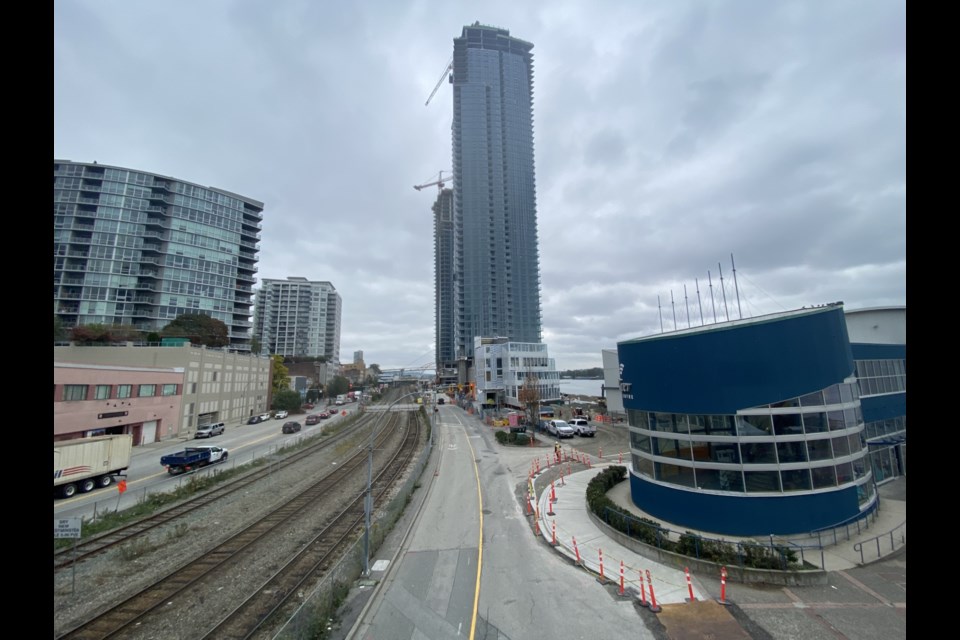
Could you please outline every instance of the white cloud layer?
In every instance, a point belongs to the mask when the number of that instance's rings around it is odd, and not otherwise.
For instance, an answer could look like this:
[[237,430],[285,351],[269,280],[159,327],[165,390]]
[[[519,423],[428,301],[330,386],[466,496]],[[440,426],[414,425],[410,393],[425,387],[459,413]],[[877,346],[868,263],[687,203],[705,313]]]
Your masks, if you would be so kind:
[[365,360],[385,368],[432,366],[434,359],[433,246],[431,206],[437,191],[411,189],[451,168],[452,91],[445,82],[425,108],[463,26],[479,20],[534,44],[536,161],[544,339],[560,370],[600,366],[600,350],[642,335],[684,326],[725,314],[746,317],[840,300],[849,308],[906,304],[905,123],[905,3],[901,0],[780,1],[626,0],[461,3],[432,1],[327,3],[304,0],[231,0],[143,2],[120,0],[54,0],[54,158],[136,168],[235,192],[265,202],[259,277],[330,280],[343,297],[341,353],[364,350]]

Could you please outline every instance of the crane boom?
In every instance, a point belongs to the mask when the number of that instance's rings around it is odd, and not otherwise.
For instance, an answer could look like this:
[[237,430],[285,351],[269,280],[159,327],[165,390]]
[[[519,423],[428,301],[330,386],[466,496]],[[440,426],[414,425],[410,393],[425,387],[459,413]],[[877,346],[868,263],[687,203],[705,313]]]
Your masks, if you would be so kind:
[[425,103],[425,106],[428,106],[430,102],[439,89],[444,80],[447,76],[448,73],[452,71],[453,58],[451,58],[444,70],[441,76],[433,90],[428,98]]
[[452,181],[452,175],[445,179],[444,179],[442,175],[445,172],[441,170],[439,173],[438,179],[434,181],[419,185],[413,185],[415,190],[419,191],[427,187],[438,185],[440,189],[443,189],[445,183]]

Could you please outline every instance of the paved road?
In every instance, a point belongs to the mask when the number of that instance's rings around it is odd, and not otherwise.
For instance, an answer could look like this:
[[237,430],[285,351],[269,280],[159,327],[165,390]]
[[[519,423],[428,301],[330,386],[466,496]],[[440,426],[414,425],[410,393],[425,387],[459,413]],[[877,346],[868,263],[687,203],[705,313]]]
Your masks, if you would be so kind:
[[[332,632],[331,638],[423,638],[466,637],[467,603],[475,587],[476,519],[471,492],[451,475],[475,479],[478,468],[484,498],[484,567],[476,637],[504,639],[530,637],[572,638],[623,637],[663,640],[818,640],[825,638],[860,640],[903,640],[906,636],[906,548],[870,565],[830,573],[828,585],[804,587],[725,585],[726,605],[719,604],[721,583],[701,574],[697,579],[698,601],[665,605],[659,614],[617,597],[615,587],[601,585],[582,569],[562,560],[556,550],[536,539],[514,505],[527,471],[532,452],[526,448],[510,448],[491,443],[493,430],[454,406],[442,408],[443,438],[435,456],[443,455],[438,476],[430,468],[425,477],[436,478],[428,491],[416,491],[411,507],[376,557],[393,559],[398,569],[378,604],[374,596],[367,623],[353,626],[373,591],[368,588],[356,590],[341,612],[342,626]],[[626,449],[627,430],[605,426],[596,439],[577,439],[578,448],[603,447],[606,454]],[[433,500],[419,526],[414,527],[416,544],[401,540],[414,521],[418,501]],[[881,496],[905,501],[905,479],[881,487]],[[508,556],[503,540],[519,553]],[[552,441],[541,444],[542,453],[552,449]],[[455,471],[445,466],[459,458]]]

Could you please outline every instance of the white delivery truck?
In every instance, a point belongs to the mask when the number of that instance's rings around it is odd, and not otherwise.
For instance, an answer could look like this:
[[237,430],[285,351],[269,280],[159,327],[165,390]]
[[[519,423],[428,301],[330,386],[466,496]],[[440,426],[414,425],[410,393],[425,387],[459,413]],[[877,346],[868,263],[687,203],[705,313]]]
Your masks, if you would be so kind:
[[126,470],[130,463],[132,451],[132,435],[120,434],[82,438],[71,440],[54,442],[54,497],[72,497],[78,492],[87,492],[97,488],[107,487],[113,483],[116,477]]

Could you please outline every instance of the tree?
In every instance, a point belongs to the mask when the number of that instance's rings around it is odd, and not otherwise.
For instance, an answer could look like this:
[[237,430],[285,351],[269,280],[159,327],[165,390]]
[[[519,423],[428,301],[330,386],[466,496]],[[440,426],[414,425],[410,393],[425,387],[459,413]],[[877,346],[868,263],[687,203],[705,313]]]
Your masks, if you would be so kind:
[[326,397],[330,399],[334,398],[338,395],[348,393],[350,383],[346,377],[338,375],[332,378],[326,385]]
[[213,317],[199,313],[181,314],[162,329],[161,333],[163,337],[175,337],[188,338],[191,343],[212,347],[223,347],[229,345],[229,332],[225,323]]
[[251,353],[257,355],[261,353],[262,346],[260,340],[254,335],[251,339]]
[[278,410],[285,410],[292,413],[300,411],[302,403],[300,394],[296,391],[288,388],[275,392],[272,399],[273,409]]
[[289,390],[290,381],[289,370],[283,363],[283,356],[276,355],[271,357],[272,363],[272,384],[273,394],[276,398],[282,391]]
[[380,366],[377,364],[370,364],[368,368],[369,369],[371,370],[372,374],[379,377],[382,373]]
[[135,341],[140,340],[140,332],[131,325],[118,325],[88,324],[73,327],[69,332],[70,340],[82,344],[107,344],[120,342]]
[[518,391],[518,399],[520,403],[524,408],[524,412],[528,423],[536,430],[540,420],[540,409],[541,397],[539,389],[539,379],[531,373],[528,373],[521,388]]
[[62,319],[55,315],[54,318],[54,342],[58,342],[66,340],[68,336],[68,332],[64,326]]

